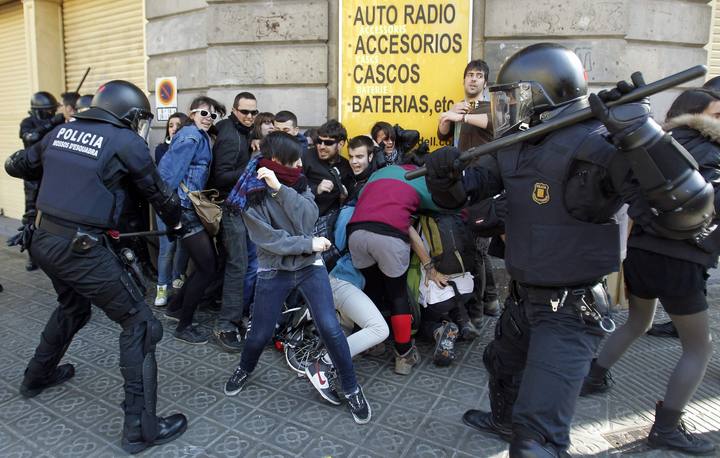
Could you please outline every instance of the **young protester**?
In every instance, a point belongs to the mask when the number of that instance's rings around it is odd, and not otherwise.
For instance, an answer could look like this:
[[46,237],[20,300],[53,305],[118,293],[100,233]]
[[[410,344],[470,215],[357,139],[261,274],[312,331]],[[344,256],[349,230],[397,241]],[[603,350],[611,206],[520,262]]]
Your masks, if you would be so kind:
[[[157,269],[158,275],[154,305],[160,307],[167,305],[168,291],[168,286],[171,280],[173,288],[180,289],[184,281],[184,277],[188,262],[188,255],[175,240],[171,241],[166,237],[160,237]],[[166,124],[166,130],[164,140],[155,147],[155,160],[158,165],[162,157],[167,151],[173,137],[187,119],[187,115],[178,111],[170,116]],[[156,217],[156,223],[159,231],[165,231],[166,227],[161,218]]]
[[[361,273],[353,266],[347,243],[346,227],[353,213],[355,200],[349,199],[348,204],[342,207],[337,218],[334,235],[335,245],[341,256],[330,273],[330,281],[335,307],[339,314],[342,324],[352,330],[356,326],[360,329],[347,337],[350,354],[354,357],[385,341],[389,335],[389,330],[384,318],[370,298],[362,290],[365,284],[365,280]],[[307,368],[306,373],[307,377],[323,398],[336,405],[340,405],[340,399],[335,388],[335,369],[329,354],[326,352]],[[372,140],[366,136],[359,136],[350,140],[349,145],[350,162],[356,181],[355,193],[359,194],[372,169]]]
[[274,130],[274,126],[275,114],[268,112],[260,112],[255,118],[252,136],[259,141],[265,138],[268,134]]
[[321,217],[337,212],[347,196],[347,185],[352,176],[352,172],[347,159],[341,156],[340,152],[347,141],[347,131],[337,120],[329,120],[318,129],[317,138],[314,142],[315,146],[307,149],[303,155],[303,168],[319,209],[319,213]]
[[375,158],[376,161],[380,160],[385,165],[399,164],[402,158],[395,145],[396,137],[395,129],[387,122],[380,121],[374,124],[371,130],[371,136],[377,145],[381,146],[383,154]]
[[252,241],[256,244],[259,264],[256,288],[256,304],[253,310],[252,325],[242,353],[240,363],[226,383],[224,391],[227,396],[237,395],[243,388],[254,369],[266,344],[270,341],[284,302],[293,290],[297,290],[308,304],[320,336],[338,370],[343,392],[356,423],[367,423],[371,417],[371,409],[356,378],[347,341],[337,320],[328,276],[319,254],[331,247],[328,239],[311,236],[319,211],[301,169],[302,145],[292,136],[283,132],[271,132],[261,143],[261,156],[252,160],[231,193],[226,204],[240,211]]
[[[223,268],[223,273],[216,281],[221,283],[222,302],[218,316],[213,327],[214,342],[226,352],[238,352],[242,350],[241,338],[243,317],[249,314],[251,293],[254,283],[254,253],[241,217],[224,208],[221,222],[221,229],[218,239],[220,241],[223,255],[218,264]],[[240,92],[234,97],[231,115],[217,123],[218,134],[212,149],[212,168],[208,183],[209,188],[218,190],[220,199],[225,199],[243,172],[251,156],[250,145],[257,113],[257,102],[255,96],[248,92]]]
[[[653,448],[670,449],[692,454],[713,454],[716,448],[712,442],[688,432],[682,420],[683,412],[703,378],[713,350],[709,324],[706,280],[709,276],[708,269],[716,266],[720,249],[720,233],[711,232],[694,241],[668,239],[652,233],[635,224],[628,240],[627,257],[622,265],[629,293],[629,315],[625,324],[609,336],[597,358],[593,362],[583,387],[582,395],[608,391],[613,384],[609,369],[622,357],[636,339],[641,336],[650,328],[659,299],[677,329],[682,347],[682,354],[669,379],[664,398],[656,403],[655,421],[648,437],[648,444]],[[704,178],[715,186],[715,214],[720,211],[720,142],[720,94],[707,89],[690,89],[682,93],[670,107],[664,127],[695,159]]]
[[412,314],[407,289],[407,276],[410,260],[410,240],[409,233],[412,218],[419,210],[438,211],[437,206],[433,203],[424,179],[407,180],[404,176],[406,172],[415,169],[414,165],[393,165],[381,169],[372,174],[360,195],[353,215],[347,227],[350,251],[353,263],[363,274],[367,282],[365,291],[377,306],[391,308],[391,323],[395,348],[395,372],[402,375],[409,375],[413,368],[421,359],[412,339]]
[[225,107],[214,99],[204,96],[194,98],[190,106],[189,117],[185,124],[176,134],[167,153],[162,158],[159,167],[161,176],[171,189],[177,190],[182,206],[182,224],[188,229],[181,241],[183,247],[188,253],[193,262],[195,269],[168,306],[165,316],[178,322],[174,335],[178,339],[191,344],[206,344],[209,338],[198,327],[191,325],[195,310],[205,290],[212,280],[216,269],[216,254],[212,238],[202,225],[188,196],[188,192],[205,189],[212,159],[211,146],[211,135],[215,135],[214,121],[225,114]]

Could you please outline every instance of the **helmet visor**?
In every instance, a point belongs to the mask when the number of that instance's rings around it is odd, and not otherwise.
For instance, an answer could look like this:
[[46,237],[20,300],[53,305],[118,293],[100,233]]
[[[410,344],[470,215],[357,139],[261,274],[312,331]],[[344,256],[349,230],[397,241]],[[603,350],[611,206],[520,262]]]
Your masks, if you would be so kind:
[[147,142],[151,127],[152,117],[146,118],[138,120],[136,130],[137,134],[141,137]]
[[515,128],[522,129],[523,124],[528,125],[531,118],[534,112],[533,108],[532,89],[531,84],[526,82],[508,84],[494,86],[489,89],[490,95],[491,115],[494,131],[494,137],[499,138],[509,131]]

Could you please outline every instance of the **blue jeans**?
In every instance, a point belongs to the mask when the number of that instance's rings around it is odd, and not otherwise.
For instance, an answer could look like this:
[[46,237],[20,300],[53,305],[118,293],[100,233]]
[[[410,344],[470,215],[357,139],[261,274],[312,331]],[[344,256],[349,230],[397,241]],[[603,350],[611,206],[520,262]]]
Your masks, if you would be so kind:
[[255,287],[257,279],[258,262],[256,248],[255,244],[250,240],[249,236],[246,236],[248,261],[247,269],[244,281],[244,313],[249,316],[252,316],[252,307],[254,302],[255,292]]
[[249,373],[253,371],[265,346],[271,339],[277,322],[281,315],[283,303],[291,292],[296,289],[308,303],[315,325],[326,348],[338,372],[344,393],[353,393],[357,388],[357,382],[347,340],[337,319],[328,275],[325,267],[312,265],[296,271],[285,271],[275,270],[258,272],[251,329],[241,356],[240,367]]
[[[173,280],[178,278],[186,272],[189,257],[186,251],[176,241],[170,242],[166,236],[159,236],[159,243],[158,264],[157,268],[158,272],[157,285],[168,285]],[[157,227],[159,231],[166,231],[166,226],[162,220],[156,216]]]

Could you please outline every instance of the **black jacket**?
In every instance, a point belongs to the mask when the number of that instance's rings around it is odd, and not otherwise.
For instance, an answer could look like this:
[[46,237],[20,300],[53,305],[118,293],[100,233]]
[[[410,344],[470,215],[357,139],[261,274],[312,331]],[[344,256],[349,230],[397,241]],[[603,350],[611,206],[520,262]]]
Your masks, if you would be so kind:
[[217,189],[220,193],[220,198],[225,199],[243,172],[250,158],[250,145],[252,129],[241,124],[232,113],[229,117],[215,124],[218,132],[212,151],[213,159],[207,187]]
[[39,141],[50,131],[56,126],[65,122],[61,115],[48,119],[40,119],[34,116],[25,117],[21,122],[19,135],[23,142],[24,148],[28,148]]
[[[341,184],[348,190],[352,188],[353,176],[352,170],[349,164],[348,160],[338,154],[332,163],[319,159],[316,147],[312,147],[307,150],[302,159],[303,173],[307,178],[319,210],[319,215],[322,216],[333,210],[339,209],[341,204]],[[334,183],[333,191],[319,194],[318,195],[317,190],[319,183],[324,179],[328,179]],[[338,169],[336,174],[333,169]]]
[[[715,192],[715,208],[716,216],[714,224],[719,224],[720,206],[720,121],[705,115],[696,115],[686,114],[667,120],[665,127],[680,144],[684,146],[697,162],[699,166],[699,171],[706,180],[713,185]],[[656,236],[643,231],[639,225],[634,225],[627,246],[649,251],[711,267],[717,265],[718,251],[709,252],[700,248],[692,242],[668,239]],[[714,234],[712,238],[720,236],[720,234]]]
[[149,149],[144,140],[129,128],[121,128],[105,122],[78,119],[74,122],[59,126],[47,133],[43,140],[24,150],[16,152],[5,163],[6,173],[15,177],[34,180],[42,178],[36,206],[46,214],[85,227],[91,227],[104,229],[117,228],[131,188],[150,202],[167,226],[174,227],[179,223],[181,210],[178,197],[162,180],[149,153]]

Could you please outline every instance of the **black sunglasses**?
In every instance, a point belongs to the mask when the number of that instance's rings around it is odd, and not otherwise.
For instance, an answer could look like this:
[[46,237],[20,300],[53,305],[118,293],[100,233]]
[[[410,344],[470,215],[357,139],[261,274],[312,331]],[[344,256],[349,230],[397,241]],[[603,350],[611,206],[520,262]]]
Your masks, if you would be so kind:
[[219,117],[218,113],[212,112],[202,109],[196,109],[191,111],[191,113],[199,113],[201,117],[208,117],[208,116],[213,120],[215,120]]
[[240,109],[236,109],[237,111],[243,115],[247,116],[248,115],[255,116],[260,112],[257,110],[252,110]]
[[318,138],[316,142],[318,145],[321,144],[325,145],[326,146],[331,146],[337,143],[339,141],[335,139],[329,139],[325,140],[321,139]]

